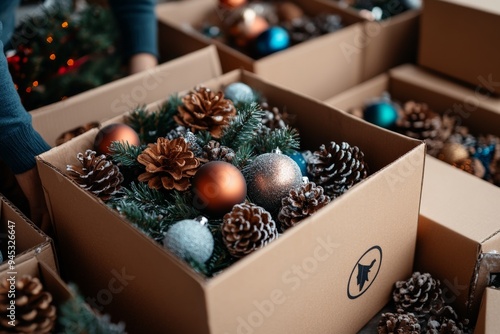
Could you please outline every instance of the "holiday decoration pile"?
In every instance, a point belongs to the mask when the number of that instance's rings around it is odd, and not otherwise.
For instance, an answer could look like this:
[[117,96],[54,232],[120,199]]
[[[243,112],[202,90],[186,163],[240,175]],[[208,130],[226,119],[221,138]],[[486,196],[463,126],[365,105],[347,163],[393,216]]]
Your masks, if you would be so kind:
[[198,28],[204,35],[221,41],[256,59],[266,56],[318,36],[336,31],[343,27],[340,15],[323,13],[313,16],[306,15],[301,7],[290,1],[282,1],[220,0],[213,17],[208,17],[202,25]]
[[191,265],[195,270],[208,277],[215,275],[239,259],[267,245],[289,229],[297,225],[368,176],[369,171],[362,150],[345,142],[330,142],[310,151],[301,148],[299,133],[293,126],[293,117],[284,110],[270,105],[264,97],[243,82],[235,82],[215,91],[203,86],[197,86],[181,97],[173,94],[157,111],[148,111],[142,105],[125,115],[123,124],[111,124],[99,129],[93,146],[77,155],[79,165],[67,165],[67,174],[82,188],[98,197],[147,235]]
[[359,108],[353,108],[349,112],[374,124],[400,133],[409,137],[425,141],[428,154],[464,171],[474,175],[500,187],[500,137],[490,134],[480,134],[476,136],[470,132],[467,126],[463,125],[456,119],[446,114],[442,115],[433,110],[425,103],[411,100],[401,103],[392,100],[387,93]]
[[447,303],[442,292],[440,280],[434,278],[428,273],[414,272],[408,280],[396,282],[392,294],[394,305],[396,312],[387,312],[382,314],[377,329],[379,334],[391,334],[395,333],[418,334],[422,333],[431,334],[468,334],[473,332],[468,326],[469,319],[460,320],[452,306]]

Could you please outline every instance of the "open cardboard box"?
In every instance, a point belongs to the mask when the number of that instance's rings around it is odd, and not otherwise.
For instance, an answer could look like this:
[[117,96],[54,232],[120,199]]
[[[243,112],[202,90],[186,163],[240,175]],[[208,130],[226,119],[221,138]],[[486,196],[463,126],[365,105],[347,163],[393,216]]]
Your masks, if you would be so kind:
[[[407,278],[412,273],[425,150],[423,143],[380,129],[310,98],[276,86],[254,74],[244,71],[232,71],[203,84],[216,91],[233,81],[246,83],[267,98],[270,104],[287,108],[288,112],[296,116],[303,149],[316,149],[323,143],[345,141],[361,148],[371,169],[369,177],[264,248],[240,260],[213,278],[206,279],[134,227],[116,212],[92,195],[80,189],[64,172],[66,165],[76,163],[76,154],[92,146],[97,130],[93,129],[77,138],[37,157],[37,163],[57,236],[62,267],[68,278],[77,283],[87,296],[96,296],[97,300],[114,319],[125,321],[130,333],[338,333],[355,333],[388,302],[395,281]],[[101,300],[100,291],[106,287],[118,271],[126,284],[120,293],[113,294],[111,299]],[[358,264],[369,265],[373,260],[375,265],[368,275],[369,283],[360,289],[356,282]],[[123,122],[123,117],[116,117],[107,123]]]
[[[443,289],[447,298],[461,315],[469,317],[472,321],[476,318],[482,294],[490,279],[490,274],[500,271],[496,253],[500,250],[500,205],[500,188],[475,176],[469,174],[427,155],[424,177],[415,265],[415,270],[429,272],[443,282]],[[500,102],[412,65],[403,65],[329,99],[325,103],[346,111],[354,107],[361,107],[369,99],[380,96],[384,91],[389,92],[394,100],[401,101],[413,100],[427,103],[432,110],[456,117],[475,134],[486,133],[500,135]]]
[[[207,80],[221,74],[220,63],[214,46],[208,46],[197,51],[161,64],[152,69],[132,75],[82,93],[56,103],[31,111],[34,127],[50,145],[54,146],[57,138],[64,132],[91,122],[101,122],[121,114],[138,105],[147,104],[162,98],[171,93],[191,88],[195,83]],[[170,43],[167,39],[160,43]]]
[[500,326],[500,320],[498,317],[498,311],[500,308],[500,290],[497,288],[489,287],[485,289],[483,296],[479,315],[474,334],[492,334],[497,333]]
[[420,35],[418,61],[420,65],[449,76],[468,84],[491,92],[500,95],[500,64],[498,60],[500,56],[500,49],[496,33],[500,24],[500,2],[493,0],[478,0],[474,1],[462,0],[425,0],[420,28]]
[[394,15],[382,21],[369,21],[354,8],[347,5],[339,4],[337,0],[317,0],[317,1],[336,6],[341,6],[344,11],[356,16],[365,22],[361,37],[358,36],[348,44],[342,46],[346,54],[362,53],[363,57],[361,82],[365,81],[392,68],[405,63],[413,63],[417,61],[418,45],[419,24],[421,13],[421,9],[408,10],[401,13],[402,7],[401,3],[397,1],[393,1],[394,7],[389,9]]
[[[37,227],[6,198],[0,195],[0,233],[2,234],[1,251],[3,255],[3,261],[0,265],[0,271],[5,271],[12,265],[16,266],[24,262],[33,257],[37,257],[41,259],[54,271],[58,272],[58,264],[55,255],[54,245],[52,239],[45,234]],[[9,263],[9,260],[13,260],[15,264]],[[14,260],[10,257],[15,254]]]
[[357,84],[362,81],[362,64],[364,50],[357,47],[356,41],[364,39],[364,27],[362,23],[363,19],[353,13],[347,12],[334,4],[308,0],[292,0],[298,5],[310,16],[322,13],[340,14],[345,27],[338,31],[314,38],[257,60],[220,41],[207,37],[197,30],[206,20],[217,15],[218,0],[192,0],[190,1],[176,1],[158,5],[157,12],[160,34],[165,37],[167,42],[160,46],[160,51],[165,54],[171,53],[170,57],[180,56],[211,44],[216,45],[224,72],[242,68],[255,73],[270,81],[320,99],[326,98],[328,93],[332,91],[339,92]]

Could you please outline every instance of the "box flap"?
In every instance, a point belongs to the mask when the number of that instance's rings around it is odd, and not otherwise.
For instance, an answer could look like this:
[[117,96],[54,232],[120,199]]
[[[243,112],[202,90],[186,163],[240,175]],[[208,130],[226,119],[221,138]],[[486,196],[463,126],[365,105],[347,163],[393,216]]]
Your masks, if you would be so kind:
[[489,287],[484,292],[481,304],[481,308],[477,323],[475,329],[474,334],[483,334],[496,333],[500,327],[500,320],[498,317],[498,311],[500,308],[500,290],[495,288]]
[[153,69],[134,74],[82,93],[56,103],[31,111],[34,127],[50,145],[54,146],[57,138],[64,132],[94,121],[101,122],[121,114],[141,104],[146,104],[159,99],[167,94],[187,89],[198,82],[207,80],[221,74],[221,68],[215,47],[209,46],[192,53],[159,65]]
[[473,1],[465,0],[440,0],[455,5],[467,7],[481,11],[494,14],[496,15],[500,15],[500,2],[493,0],[477,0]]

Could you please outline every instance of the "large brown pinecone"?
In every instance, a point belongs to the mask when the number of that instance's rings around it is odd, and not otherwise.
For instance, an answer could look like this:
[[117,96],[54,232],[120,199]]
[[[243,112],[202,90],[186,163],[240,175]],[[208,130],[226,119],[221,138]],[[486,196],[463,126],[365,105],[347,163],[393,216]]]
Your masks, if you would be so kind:
[[408,312],[413,312],[419,315],[434,314],[438,314],[443,312],[445,305],[439,280],[435,279],[428,273],[414,272],[410,278],[406,281],[400,281],[396,282],[393,292],[393,299],[398,309],[400,308]]
[[17,277],[13,288],[15,296],[15,327],[10,324],[8,316],[11,312],[7,309],[11,304],[12,299],[9,295],[11,292],[11,282],[5,278],[0,284],[0,324],[2,328],[1,333],[35,333],[40,334],[51,333],[55,323],[56,315],[56,308],[53,304],[52,296],[49,291],[45,291],[43,285],[37,277],[32,277],[28,275]]
[[308,172],[311,176],[311,181],[324,188],[326,195],[334,198],[342,194],[354,185],[367,177],[368,173],[368,167],[364,160],[364,153],[356,146],[351,146],[345,142],[338,144],[332,141],[327,145],[321,145],[318,151],[313,152],[312,156],[307,160],[307,168]]
[[378,324],[377,329],[378,334],[419,334],[421,331],[421,327],[417,318],[413,313],[406,313],[401,309],[396,313],[383,313],[381,318]]
[[202,156],[204,160],[209,161],[224,161],[230,163],[235,156],[235,152],[231,148],[221,145],[218,141],[210,140],[203,148],[203,152]]
[[400,117],[397,122],[398,131],[406,136],[420,140],[425,140],[429,154],[433,155],[440,150],[443,144],[451,134],[454,123],[450,117],[442,117],[438,114],[430,109],[426,103],[418,103],[414,101],[407,101],[403,106]]
[[229,124],[231,120],[236,114],[236,110],[232,101],[228,99],[224,99],[224,95],[222,91],[216,93],[205,87],[199,86],[182,98],[183,104],[178,107],[178,114],[174,116],[175,122],[188,128],[193,132],[201,130],[208,130],[214,138],[220,138],[222,135],[223,128]]
[[86,150],[85,153],[78,153],[77,158],[80,162],[82,166],[67,165],[67,174],[83,189],[91,192],[100,198],[105,201],[108,200],[119,190],[124,179],[118,167],[109,160],[107,160],[105,155],[99,155],[94,151],[90,150]]
[[164,188],[169,190],[174,189],[181,191],[187,190],[191,185],[190,180],[195,174],[200,165],[200,161],[189,148],[188,144],[184,138],[178,138],[171,140],[161,137],[154,143],[150,143],[146,149],[137,157],[137,161],[145,166],[145,172],[138,176],[139,182],[148,182],[148,186],[152,189],[159,189]]
[[278,237],[278,232],[277,227],[269,212],[262,208],[252,203],[242,203],[234,206],[230,212],[223,216],[222,231],[223,240],[231,255],[238,258],[243,257],[256,250],[265,246]]
[[286,230],[298,224],[302,220],[310,216],[323,207],[330,203],[331,198],[324,194],[324,189],[320,186],[316,186],[314,182],[309,182],[296,189],[290,190],[289,195],[282,199],[282,206],[277,218],[281,224],[282,229]]

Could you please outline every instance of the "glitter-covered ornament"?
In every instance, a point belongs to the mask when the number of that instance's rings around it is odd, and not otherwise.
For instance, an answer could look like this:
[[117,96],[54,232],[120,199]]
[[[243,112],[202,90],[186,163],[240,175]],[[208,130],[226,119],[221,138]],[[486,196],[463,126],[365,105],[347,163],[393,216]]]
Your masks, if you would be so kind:
[[222,161],[213,161],[205,164],[199,168],[193,179],[194,206],[198,209],[211,216],[221,216],[230,211],[235,204],[241,203],[246,199],[247,189],[245,179],[239,169],[229,163]]
[[212,254],[214,247],[214,239],[212,234],[206,225],[206,218],[201,218],[196,220],[190,219],[181,220],[170,227],[166,233],[163,242],[163,246],[168,249],[181,258],[187,261],[193,260],[197,263],[202,264],[208,260]]
[[248,85],[241,82],[234,82],[225,87],[224,94],[226,98],[232,100],[233,104],[242,103],[247,103],[251,102],[255,100],[253,89]]
[[264,31],[256,37],[255,44],[255,51],[259,57],[263,57],[271,54],[285,49],[290,46],[290,37],[286,29],[279,26],[273,26],[268,29]]
[[300,169],[296,162],[291,158],[281,153],[266,153],[256,157],[252,163],[245,168],[244,173],[247,184],[248,195],[253,202],[272,213],[277,212],[281,206],[281,199],[288,195],[289,191],[299,187],[302,183],[302,174]]
[[94,141],[94,149],[97,153],[102,154],[110,154],[109,147],[113,141],[126,142],[130,145],[136,146],[140,145],[140,140],[138,135],[136,131],[128,125],[119,123],[108,125],[100,129],[97,134]]
[[383,97],[382,99],[368,103],[365,107],[363,111],[363,118],[367,121],[378,126],[388,129],[392,128],[395,124],[398,118],[398,112],[394,104],[389,100]]

